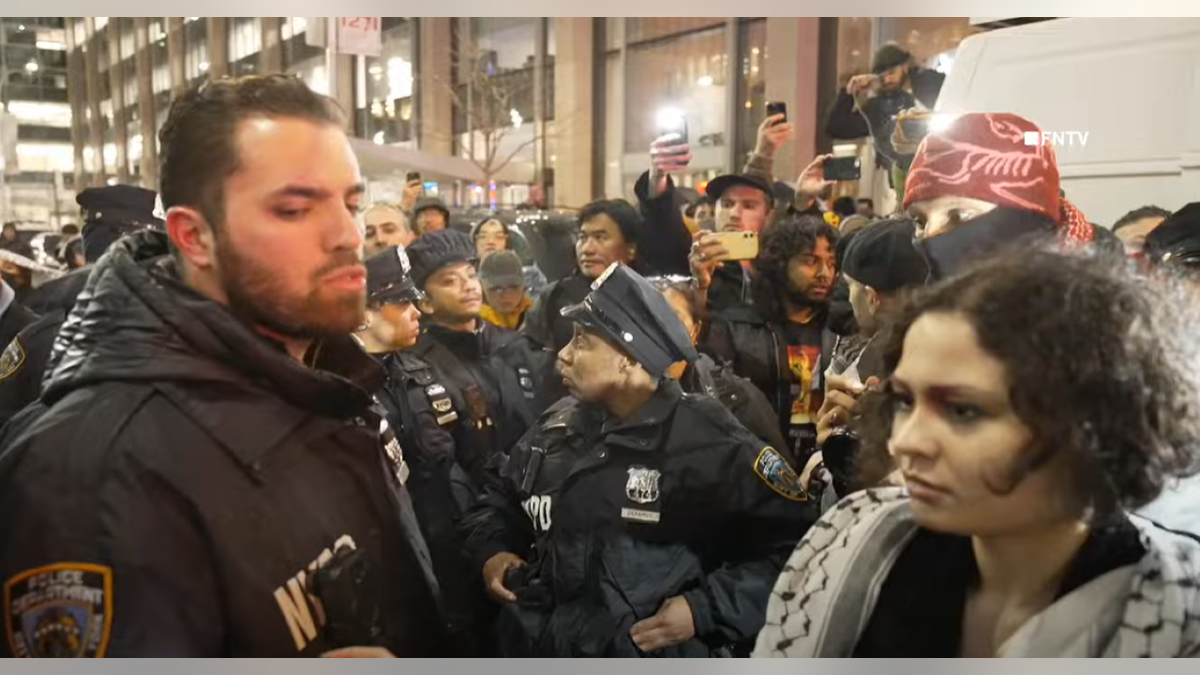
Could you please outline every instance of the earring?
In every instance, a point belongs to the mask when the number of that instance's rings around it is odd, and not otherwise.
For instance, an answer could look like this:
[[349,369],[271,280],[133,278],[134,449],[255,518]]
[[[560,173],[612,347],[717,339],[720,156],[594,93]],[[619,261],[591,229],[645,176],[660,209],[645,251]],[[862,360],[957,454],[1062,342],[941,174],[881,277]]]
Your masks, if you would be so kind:
[[364,323],[357,328],[355,332],[360,333],[365,331],[371,327],[372,323],[372,317],[368,314],[365,319],[365,323]]

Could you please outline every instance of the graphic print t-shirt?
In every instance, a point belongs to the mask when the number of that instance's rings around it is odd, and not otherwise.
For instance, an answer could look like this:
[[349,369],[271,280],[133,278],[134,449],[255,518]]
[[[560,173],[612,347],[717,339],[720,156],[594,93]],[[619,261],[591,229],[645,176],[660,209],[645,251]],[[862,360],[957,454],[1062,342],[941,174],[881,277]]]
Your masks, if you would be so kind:
[[785,332],[789,369],[791,376],[790,394],[791,406],[789,421],[789,440],[796,457],[808,457],[816,448],[816,430],[817,414],[823,402],[824,393],[820,386],[819,370],[821,361],[822,341],[822,323],[815,320],[806,324],[788,323]]

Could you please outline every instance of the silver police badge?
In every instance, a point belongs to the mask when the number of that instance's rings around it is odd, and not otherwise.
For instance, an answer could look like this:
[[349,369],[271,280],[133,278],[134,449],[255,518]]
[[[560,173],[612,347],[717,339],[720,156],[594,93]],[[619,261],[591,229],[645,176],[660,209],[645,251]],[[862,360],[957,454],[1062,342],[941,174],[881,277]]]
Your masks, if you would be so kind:
[[648,504],[657,501],[660,495],[659,486],[660,472],[640,466],[633,466],[628,469],[628,481],[626,487],[627,497],[632,501],[639,504]]

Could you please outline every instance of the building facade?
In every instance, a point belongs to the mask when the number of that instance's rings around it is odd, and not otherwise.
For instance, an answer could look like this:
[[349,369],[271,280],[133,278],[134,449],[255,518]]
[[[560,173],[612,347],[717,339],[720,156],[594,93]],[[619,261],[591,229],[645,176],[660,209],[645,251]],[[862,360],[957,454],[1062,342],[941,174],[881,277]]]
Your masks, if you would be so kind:
[[71,122],[71,109],[68,103],[68,76],[65,19],[52,17],[0,17],[0,220],[17,223],[22,229],[71,222],[75,217]]
[[[339,54],[328,48],[326,20],[302,17],[209,17],[127,18],[83,17],[63,19],[65,92],[71,152],[63,180],[64,188],[119,182],[157,185],[156,136],[173,95],[207,78],[287,71],[335,98],[347,113],[348,127],[374,199],[396,200],[405,175],[414,170],[450,204],[488,206],[520,203],[532,184],[544,185],[554,206],[577,207],[599,196],[631,196],[634,179],[646,169],[659,114],[675,108],[685,113],[696,160],[681,184],[698,188],[712,176],[738,168],[750,150],[767,101],[784,101],[797,128],[797,142],[777,159],[777,178],[790,181],[813,156],[833,146],[823,134],[823,112],[849,76],[868,70],[873,49],[888,39],[907,45],[924,64],[946,68],[957,42],[974,30],[966,18],[422,18],[382,17],[382,48],[377,56]],[[846,193],[876,194],[881,180],[868,170],[860,183],[840,187]],[[861,153],[870,161],[869,143],[848,143],[832,149],[839,153]]]

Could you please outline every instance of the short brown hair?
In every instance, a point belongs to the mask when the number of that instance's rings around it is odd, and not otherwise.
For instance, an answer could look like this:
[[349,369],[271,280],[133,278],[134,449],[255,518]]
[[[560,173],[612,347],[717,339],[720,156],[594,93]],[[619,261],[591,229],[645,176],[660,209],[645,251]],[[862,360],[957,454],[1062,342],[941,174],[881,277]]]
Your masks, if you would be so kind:
[[196,207],[215,228],[222,223],[224,213],[222,183],[238,169],[240,163],[235,140],[239,123],[254,117],[295,118],[342,127],[343,115],[333,100],[311,90],[302,80],[290,75],[277,74],[220,79],[191,88],[172,102],[168,117],[159,133],[160,163],[160,195],[164,209],[184,205]]

